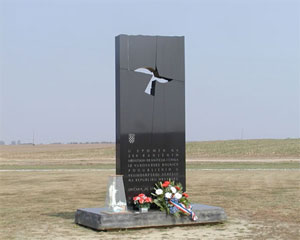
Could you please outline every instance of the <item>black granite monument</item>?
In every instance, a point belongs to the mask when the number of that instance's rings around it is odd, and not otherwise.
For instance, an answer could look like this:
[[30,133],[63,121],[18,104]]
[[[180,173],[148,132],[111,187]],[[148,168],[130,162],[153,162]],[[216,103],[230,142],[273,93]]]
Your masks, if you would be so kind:
[[150,194],[156,182],[171,179],[181,183],[185,186],[185,80],[184,57],[184,37],[142,36],[118,35],[116,41],[116,144],[117,174],[123,175],[127,201],[130,204],[134,195],[141,193]]
[[[117,166],[116,173],[123,176],[127,201],[128,206],[132,206],[132,196],[141,193],[150,194],[156,182],[171,179],[182,183],[185,190],[185,82],[184,59],[184,37],[140,36],[118,35],[115,40],[116,46],[116,137],[117,149],[116,154]],[[124,212],[110,212],[107,207],[101,208],[85,208],[77,209],[75,217],[75,223],[97,230],[123,229],[161,226],[180,226],[184,225],[222,222],[226,220],[226,214],[222,208],[200,204],[192,204],[194,212],[198,218],[195,222],[186,217],[177,218],[155,209],[151,210],[147,213],[139,213],[130,208]],[[113,192],[119,192],[116,188],[109,189]]]

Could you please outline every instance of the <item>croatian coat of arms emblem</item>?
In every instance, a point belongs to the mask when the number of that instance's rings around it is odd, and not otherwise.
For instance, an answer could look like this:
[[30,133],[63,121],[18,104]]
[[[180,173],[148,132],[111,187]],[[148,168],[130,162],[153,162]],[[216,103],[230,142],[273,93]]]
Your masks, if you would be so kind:
[[131,144],[135,142],[135,134],[130,133],[129,135],[128,133],[128,140],[130,144],[131,142]]

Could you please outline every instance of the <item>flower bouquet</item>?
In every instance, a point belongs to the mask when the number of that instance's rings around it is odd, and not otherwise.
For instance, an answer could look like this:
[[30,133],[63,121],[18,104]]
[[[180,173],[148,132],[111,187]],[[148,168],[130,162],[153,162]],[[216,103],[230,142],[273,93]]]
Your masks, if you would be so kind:
[[133,196],[134,204],[139,208],[140,212],[148,212],[148,208],[149,209],[152,202],[153,201],[151,197],[148,197],[144,194],[142,193],[138,195],[134,197]]
[[184,192],[183,191],[182,185],[180,183],[176,183],[173,181],[169,180],[162,183],[163,182],[159,182],[154,186],[155,193],[151,193],[155,198],[153,202],[159,207],[161,211],[165,211],[169,214],[171,214],[177,217],[181,215],[186,215],[191,216],[192,220],[197,220],[197,216],[195,214],[191,209],[191,205],[188,199],[188,194]]

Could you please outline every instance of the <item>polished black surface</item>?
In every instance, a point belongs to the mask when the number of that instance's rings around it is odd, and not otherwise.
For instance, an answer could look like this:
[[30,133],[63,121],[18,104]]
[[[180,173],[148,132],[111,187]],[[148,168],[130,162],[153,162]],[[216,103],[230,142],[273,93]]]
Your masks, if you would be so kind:
[[[128,203],[132,203],[132,196],[142,192],[150,195],[155,182],[171,179],[181,182],[185,189],[185,95],[184,50],[184,37],[140,36],[118,35],[116,39],[116,137],[117,149],[116,153],[117,163],[117,174],[124,174],[124,183]],[[144,93],[152,75],[134,71],[138,68],[151,68],[157,70],[160,76],[170,80],[165,82],[153,81],[151,94]]]

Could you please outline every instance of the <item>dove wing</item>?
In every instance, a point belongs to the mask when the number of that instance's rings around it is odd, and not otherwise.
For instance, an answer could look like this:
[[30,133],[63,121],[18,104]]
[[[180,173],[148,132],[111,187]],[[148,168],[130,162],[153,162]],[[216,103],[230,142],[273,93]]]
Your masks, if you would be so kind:
[[168,80],[161,78],[157,78],[156,80],[160,83],[167,83],[168,81]]
[[149,82],[145,90],[145,93],[149,94],[150,96],[151,94],[152,82],[156,80],[157,78],[156,79],[153,75]]
[[138,72],[146,74],[153,75],[152,71],[148,70],[150,69],[144,68],[138,68],[133,71]]

